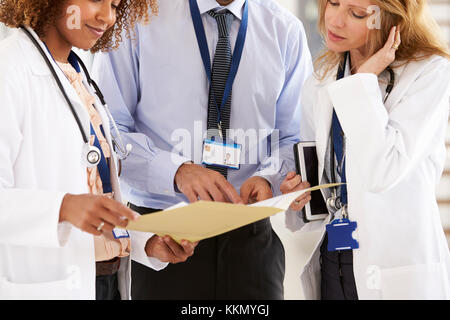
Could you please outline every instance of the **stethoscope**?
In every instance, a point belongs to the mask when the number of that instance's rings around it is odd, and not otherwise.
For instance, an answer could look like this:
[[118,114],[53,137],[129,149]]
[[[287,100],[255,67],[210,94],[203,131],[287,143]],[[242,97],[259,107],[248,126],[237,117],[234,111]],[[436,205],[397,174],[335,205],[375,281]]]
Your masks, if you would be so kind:
[[[337,193],[337,187],[332,188],[331,196],[326,200],[326,204],[329,210],[336,211],[342,209],[343,211],[342,215],[345,217],[346,215],[347,206],[342,203],[341,198]],[[336,183],[337,179],[335,173],[335,153],[334,148],[333,129],[333,125],[331,128],[331,141],[330,162],[329,160],[330,165],[331,183]],[[385,69],[389,72],[390,77],[389,82],[386,88],[386,93],[383,99],[384,104],[387,100],[394,87],[395,81],[395,74],[390,66]],[[337,74],[336,81],[342,79],[345,75],[346,65],[348,59],[350,62],[350,57],[349,52],[346,52],[343,63],[340,63]],[[343,158],[337,172],[343,172],[344,161],[346,149],[344,145],[344,151]]]
[[[95,146],[90,145],[89,141],[84,130],[80,120],[73,106],[64,89],[63,85],[45,52],[29,30],[22,26],[22,28],[41,54],[50,70],[72,113],[75,119],[85,144],[84,151],[84,157],[88,167],[95,167],[101,162],[101,151]],[[72,51],[71,53],[75,56],[85,75],[88,83],[90,85],[94,88],[95,92],[102,104],[112,124],[120,143],[111,135],[114,146],[119,152],[117,155],[120,160],[125,160],[130,154],[132,148],[131,144],[124,145],[123,141],[116,123],[113,118],[105,101],[104,97],[95,81],[91,79],[86,67],[80,58]]]

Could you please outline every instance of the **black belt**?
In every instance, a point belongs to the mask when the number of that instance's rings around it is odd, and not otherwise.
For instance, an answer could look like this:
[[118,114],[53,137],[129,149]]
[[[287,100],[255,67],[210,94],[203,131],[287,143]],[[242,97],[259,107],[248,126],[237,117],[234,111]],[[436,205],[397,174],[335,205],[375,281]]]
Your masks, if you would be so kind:
[[96,262],[96,276],[99,276],[112,275],[118,272],[120,265],[120,257],[116,257],[110,260],[106,261],[104,261]]

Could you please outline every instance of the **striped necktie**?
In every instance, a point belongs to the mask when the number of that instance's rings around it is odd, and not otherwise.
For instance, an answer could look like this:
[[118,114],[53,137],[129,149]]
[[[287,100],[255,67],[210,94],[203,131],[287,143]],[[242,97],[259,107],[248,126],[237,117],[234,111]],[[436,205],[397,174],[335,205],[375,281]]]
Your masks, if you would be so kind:
[[[229,26],[233,18],[232,14],[228,10],[224,10],[219,13],[212,11],[207,12],[217,21],[219,35],[213,62],[211,85],[209,95],[207,126],[208,132],[208,138],[218,135],[218,109],[220,107],[223,97],[226,84],[230,70],[232,58],[232,54],[229,33]],[[231,109],[231,97],[232,93],[231,92],[225,104],[220,112],[221,112],[220,118],[222,126],[222,135],[225,142],[226,137],[226,130],[229,129]],[[227,178],[227,170],[226,168],[210,165],[206,165],[207,168],[217,171]]]

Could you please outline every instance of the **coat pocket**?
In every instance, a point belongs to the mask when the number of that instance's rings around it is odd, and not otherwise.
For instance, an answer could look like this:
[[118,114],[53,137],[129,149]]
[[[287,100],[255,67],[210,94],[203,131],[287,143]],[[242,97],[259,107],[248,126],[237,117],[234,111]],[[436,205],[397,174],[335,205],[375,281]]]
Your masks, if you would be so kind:
[[0,277],[0,300],[54,300],[79,299],[81,291],[79,287],[75,285],[70,277],[61,280],[45,282],[29,283],[15,283],[8,281],[5,277]]
[[381,298],[387,300],[416,300],[439,299],[449,299],[448,293],[449,281],[444,263],[432,263],[426,264],[411,265],[400,267],[384,269],[381,270],[381,280],[380,284],[381,294]]

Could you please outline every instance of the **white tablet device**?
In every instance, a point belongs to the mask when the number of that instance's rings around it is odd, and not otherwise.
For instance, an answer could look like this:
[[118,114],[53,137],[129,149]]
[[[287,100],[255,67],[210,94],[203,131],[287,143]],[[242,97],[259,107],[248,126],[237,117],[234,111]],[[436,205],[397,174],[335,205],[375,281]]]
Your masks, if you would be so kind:
[[[316,150],[316,142],[301,142],[294,145],[294,150],[297,174],[301,175],[303,181],[308,181],[311,186],[315,186],[319,184],[318,173],[318,160]],[[316,190],[311,193],[311,201],[304,206],[303,211],[303,219],[307,222],[315,220],[325,219],[328,215],[328,210],[324,199],[320,190]]]

